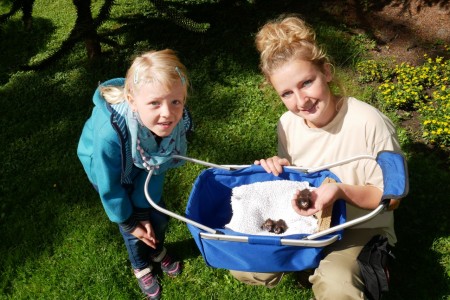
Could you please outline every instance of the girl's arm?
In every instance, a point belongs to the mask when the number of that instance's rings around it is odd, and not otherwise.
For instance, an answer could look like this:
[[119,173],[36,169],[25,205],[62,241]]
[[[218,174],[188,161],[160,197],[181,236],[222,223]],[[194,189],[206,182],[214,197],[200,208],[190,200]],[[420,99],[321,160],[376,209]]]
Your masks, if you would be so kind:
[[106,213],[111,221],[119,224],[124,231],[128,232],[136,237],[152,248],[156,248],[157,242],[153,228],[149,220],[141,220],[140,214],[146,215],[146,210],[142,211],[135,211],[132,204],[128,190],[124,188],[121,182],[122,166],[122,157],[120,145],[115,132],[108,137],[104,135],[97,141],[102,141],[96,148],[96,172],[99,194]]
[[[122,157],[121,150],[117,135],[112,128],[104,127],[98,130],[95,140],[93,159],[95,163],[95,173],[98,190],[105,211],[111,221],[117,223],[127,223],[133,226],[137,222],[131,222],[130,218],[133,213],[133,207],[128,192],[121,183],[122,165]],[[128,230],[133,229],[128,227]]]

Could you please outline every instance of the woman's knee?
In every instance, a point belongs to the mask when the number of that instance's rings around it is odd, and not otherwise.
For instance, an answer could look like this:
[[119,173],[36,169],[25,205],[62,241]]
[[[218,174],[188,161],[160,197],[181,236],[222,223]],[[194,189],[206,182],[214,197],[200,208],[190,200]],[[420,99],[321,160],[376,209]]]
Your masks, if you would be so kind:
[[240,271],[230,270],[230,274],[238,280],[246,284],[253,285],[262,285],[271,288],[276,286],[281,280],[283,276],[283,273],[266,273],[246,272]]
[[327,260],[323,260],[310,278],[310,282],[312,283],[312,288],[316,299],[331,299],[335,300],[344,299],[364,299],[364,284],[360,276],[359,268],[356,262],[355,263],[346,261],[341,258],[338,260],[331,261]]

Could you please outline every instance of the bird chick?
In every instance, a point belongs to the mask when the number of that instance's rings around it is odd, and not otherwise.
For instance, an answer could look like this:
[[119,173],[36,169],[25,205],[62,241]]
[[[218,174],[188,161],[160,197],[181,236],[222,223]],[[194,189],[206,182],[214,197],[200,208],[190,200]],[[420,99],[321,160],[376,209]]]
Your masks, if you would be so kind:
[[288,228],[288,227],[285,221],[281,219],[279,219],[275,224],[273,231],[276,234],[281,234],[285,232]]
[[307,189],[300,190],[298,194],[298,196],[296,200],[296,203],[299,208],[304,210],[308,209],[311,205],[311,192],[310,190],[306,188]]
[[261,225],[261,229],[271,232],[273,232],[274,228],[276,222],[273,220],[269,218],[268,219],[264,221],[265,222]]
[[261,225],[261,229],[268,231],[268,232],[272,232],[276,234],[281,234],[285,232],[286,231],[288,227],[285,221],[281,219],[280,219],[277,221],[276,221],[269,218],[268,219],[264,221],[265,222]]

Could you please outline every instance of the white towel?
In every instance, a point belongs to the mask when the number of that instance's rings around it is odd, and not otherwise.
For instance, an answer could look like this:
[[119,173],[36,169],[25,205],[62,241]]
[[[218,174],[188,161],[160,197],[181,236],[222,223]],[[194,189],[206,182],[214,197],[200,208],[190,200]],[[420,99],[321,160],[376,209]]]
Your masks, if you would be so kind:
[[310,187],[308,182],[302,182],[286,180],[279,180],[275,181],[268,181],[239,186],[232,189],[231,203],[233,215],[229,223],[225,227],[237,232],[248,234],[271,235],[277,235],[261,229],[261,225],[269,218],[276,221],[283,218],[289,228],[281,235],[297,234],[300,233],[311,234],[317,231],[318,225],[317,219],[312,216],[305,217],[296,213],[292,207],[291,200],[295,191],[307,188],[313,191],[314,187]]

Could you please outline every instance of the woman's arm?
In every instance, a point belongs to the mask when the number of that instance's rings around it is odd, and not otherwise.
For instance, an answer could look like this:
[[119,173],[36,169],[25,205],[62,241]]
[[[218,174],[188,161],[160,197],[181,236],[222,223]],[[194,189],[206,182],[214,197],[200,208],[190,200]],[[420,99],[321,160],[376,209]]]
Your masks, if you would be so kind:
[[375,209],[379,204],[383,192],[379,188],[372,186],[361,186],[338,183],[329,183],[321,186],[311,191],[311,206],[307,209],[302,209],[297,206],[297,201],[298,194],[294,194],[292,201],[292,206],[298,214],[307,216],[312,215],[325,208],[333,205],[336,200],[341,199],[345,200],[348,203],[357,207],[370,210]]

